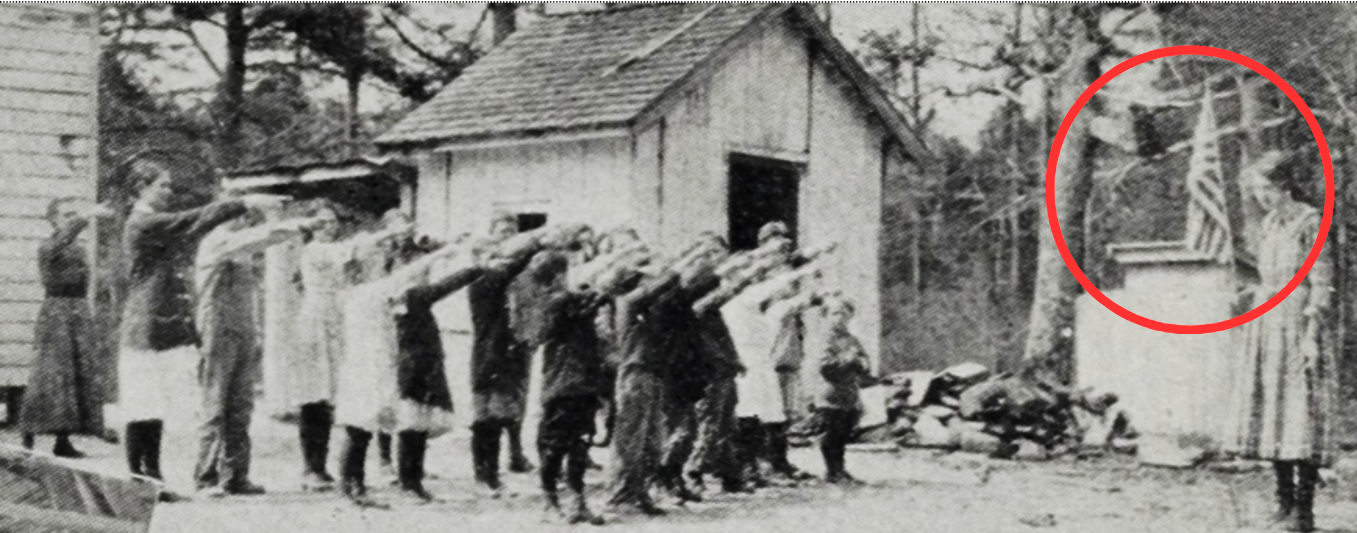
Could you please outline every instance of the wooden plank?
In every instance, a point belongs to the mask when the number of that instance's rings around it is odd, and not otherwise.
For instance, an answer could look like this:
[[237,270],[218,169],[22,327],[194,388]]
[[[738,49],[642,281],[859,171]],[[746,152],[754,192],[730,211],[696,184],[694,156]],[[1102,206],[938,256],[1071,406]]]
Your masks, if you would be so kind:
[[[6,197],[0,203],[0,217],[45,217],[51,199],[26,197]],[[0,168],[3,168],[4,157],[0,154]],[[5,250],[0,248],[0,256],[5,255]]]
[[34,339],[34,334],[35,322],[0,322],[0,343],[31,343]]
[[[62,93],[21,89],[0,88],[0,108],[7,109],[15,109],[89,116],[96,113],[95,99],[91,93]],[[4,62],[4,55],[0,55],[0,63]]]
[[47,51],[62,52],[77,55],[86,55],[92,53],[94,49],[92,45],[95,35],[91,32],[81,32],[77,33],[57,30],[55,31],[42,28],[10,26],[7,25],[0,29],[0,50],[9,53],[16,51]]
[[31,72],[64,73],[89,76],[91,69],[91,61],[87,55],[82,55],[40,50],[23,50],[0,54],[0,68]]
[[26,364],[25,366],[7,367],[0,367],[0,387],[20,387],[25,386],[30,372]]
[[96,6],[92,4],[79,2],[17,2],[16,4],[31,9],[39,9],[69,13],[87,13],[92,14],[96,12]]
[[7,152],[0,152],[0,169],[4,169],[6,175],[15,176],[36,177],[41,178],[46,177],[62,179],[76,179],[89,173],[91,160],[85,154],[76,153],[69,156],[46,154],[31,154]]
[[32,345],[28,343],[0,343],[0,367],[26,366],[30,364],[34,356],[34,349]]
[[0,197],[8,198],[12,196],[35,198],[79,197],[86,198],[94,198],[94,185],[93,180],[70,178],[14,176],[6,174],[0,174]]
[[22,239],[18,240],[8,240],[0,241],[0,258],[7,259],[19,259],[36,261],[38,250],[44,241],[35,239]]
[[[87,95],[93,93],[96,89],[96,81],[92,74],[75,74],[31,71],[8,68],[0,68],[0,87],[12,89],[79,95]],[[0,49],[0,53],[28,53],[8,51]]]
[[16,110],[11,109],[0,111],[0,131],[8,132],[65,135],[88,135],[92,133],[93,124],[87,116]]
[[91,154],[94,150],[93,130],[77,136],[77,142],[69,149],[63,145],[60,137],[56,135],[13,133],[0,134],[0,152],[49,154],[54,155],[67,155],[73,151],[83,155]]
[[16,237],[28,239],[37,239],[44,238],[50,235],[52,231],[51,226],[43,217],[0,217],[0,238],[7,237]]
[[16,9],[20,8],[31,11],[39,11],[54,12],[70,14],[83,14],[92,15],[98,12],[95,4],[80,2],[16,2],[11,4],[3,4],[10,9]]
[[[35,282],[0,282],[0,301],[41,301],[44,296],[44,291],[40,284]],[[9,246],[16,241],[9,241],[4,245]]]
[[5,4],[0,7],[0,25],[14,27],[26,27],[80,34],[88,34],[91,30],[91,21],[94,11],[91,6],[83,4],[53,3],[41,4]]
[[0,302],[0,322],[36,322],[41,302]]
[[11,259],[0,259],[0,283],[9,282],[21,282],[30,283],[37,282],[39,278],[38,268],[36,262],[31,260]]

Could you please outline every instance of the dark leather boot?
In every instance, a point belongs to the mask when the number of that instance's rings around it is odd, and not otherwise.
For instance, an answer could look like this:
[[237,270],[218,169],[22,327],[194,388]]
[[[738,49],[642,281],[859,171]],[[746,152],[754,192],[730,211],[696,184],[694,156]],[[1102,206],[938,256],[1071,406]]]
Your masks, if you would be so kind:
[[124,439],[124,446],[127,463],[130,472],[136,475],[145,475],[142,459],[144,455],[145,441],[146,440],[144,426],[140,423],[135,422],[126,424]]
[[159,421],[145,422],[145,437],[142,460],[144,475],[160,481],[164,480],[160,466],[161,447],[163,436],[163,422]]
[[1273,525],[1289,525],[1294,519],[1296,500],[1295,464],[1287,461],[1275,461],[1273,464],[1276,481],[1276,489],[1277,509],[1270,518],[1269,522]]
[[57,434],[53,454],[57,457],[76,459],[85,458],[87,455],[81,452],[74,447],[68,434]]
[[492,422],[479,422],[473,425],[471,448],[476,481],[484,487],[488,497],[497,498],[502,496],[503,487],[500,481],[498,473],[498,459],[500,431],[499,425]]
[[385,508],[368,496],[365,478],[365,466],[367,450],[372,437],[370,432],[357,428],[346,426],[346,438],[339,457],[341,479],[340,484],[341,492],[350,502],[359,507],[370,508]]
[[298,426],[298,433],[304,467],[303,471],[302,490],[309,492],[322,492],[333,489],[334,480],[326,471],[326,466],[330,433],[330,421],[328,415],[329,407],[324,404],[316,403],[302,406]]
[[423,484],[424,474],[424,461],[427,448],[427,433],[415,431],[405,431],[398,434],[398,474],[401,491],[423,503],[433,502],[437,499],[426,490]]

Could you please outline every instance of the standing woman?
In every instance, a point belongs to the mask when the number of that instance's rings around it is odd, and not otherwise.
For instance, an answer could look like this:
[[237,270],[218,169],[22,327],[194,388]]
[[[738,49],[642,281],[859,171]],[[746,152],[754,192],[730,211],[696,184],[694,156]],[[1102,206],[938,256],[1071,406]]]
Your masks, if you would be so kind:
[[287,407],[298,412],[299,440],[304,462],[303,489],[310,491],[329,490],[335,481],[327,470],[330,436],[333,423],[338,370],[343,359],[344,319],[340,293],[349,286],[346,270],[350,263],[373,252],[368,250],[391,238],[407,233],[411,227],[401,224],[372,233],[365,233],[343,241],[339,240],[339,220],[333,209],[327,206],[318,209],[317,218],[324,221],[312,234],[312,239],[302,248],[299,275],[302,287],[302,299],[298,316],[300,341],[298,349],[283,366]]
[[[1273,524],[1304,532],[1314,531],[1313,506],[1320,468],[1332,462],[1333,405],[1337,383],[1336,355],[1337,345],[1332,311],[1333,267],[1327,249],[1318,258],[1303,283],[1272,311],[1247,324],[1244,356],[1236,384],[1236,431],[1233,450],[1246,458],[1272,461],[1276,472],[1278,508]],[[1258,254],[1260,285],[1253,290],[1260,299],[1276,293],[1294,277],[1311,250],[1320,226],[1320,210],[1296,199],[1303,196],[1303,166],[1279,152],[1269,152],[1245,171],[1245,183],[1264,210]]]
[[24,434],[24,446],[32,450],[36,434],[50,434],[56,437],[53,455],[77,459],[85,456],[71,444],[70,434],[93,432],[94,410],[102,407],[102,400],[96,397],[94,374],[96,370],[92,359],[96,354],[87,293],[89,271],[84,247],[76,240],[93,217],[109,214],[102,206],[81,210],[72,199],[54,199],[48,206],[47,217],[55,232],[40,246],[38,254],[40,278],[45,291],[36,326],[36,355],[28,381],[27,394],[20,413],[19,428]]

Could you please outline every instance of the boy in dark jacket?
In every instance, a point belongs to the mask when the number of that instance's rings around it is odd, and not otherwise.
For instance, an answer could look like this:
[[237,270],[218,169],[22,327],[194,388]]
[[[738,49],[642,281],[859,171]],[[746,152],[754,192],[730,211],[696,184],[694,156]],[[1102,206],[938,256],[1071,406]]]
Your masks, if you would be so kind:
[[[584,493],[584,477],[590,463],[589,452],[596,414],[608,389],[605,365],[594,323],[600,298],[596,294],[567,292],[564,280],[569,262],[567,255],[559,252],[546,252],[537,254],[528,270],[536,283],[548,294],[543,305],[542,417],[539,426],[537,446],[543,463],[540,474],[549,514],[559,514],[569,523],[587,523],[601,525],[604,521],[589,510]],[[571,502],[565,510],[561,508],[557,491],[557,482],[563,464]]]
[[819,370],[827,385],[816,404],[825,423],[825,433],[821,441],[821,449],[826,468],[826,482],[838,484],[855,484],[860,483],[847,473],[845,467],[845,451],[863,411],[859,388],[871,382],[870,362],[858,339],[848,330],[848,325],[855,312],[854,304],[840,298],[829,298],[824,305],[824,311],[831,328],[825,347],[825,352],[819,362]]

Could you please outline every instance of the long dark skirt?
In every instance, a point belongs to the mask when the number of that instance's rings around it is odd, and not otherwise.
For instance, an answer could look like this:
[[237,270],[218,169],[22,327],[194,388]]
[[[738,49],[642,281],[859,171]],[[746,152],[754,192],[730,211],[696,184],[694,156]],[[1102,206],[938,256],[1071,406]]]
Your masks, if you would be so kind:
[[95,363],[96,351],[89,306],[86,300],[79,298],[47,298],[42,304],[36,326],[35,355],[21,409],[18,428],[21,432],[42,434],[61,433],[89,433],[95,431],[95,410],[101,408],[103,402],[97,391],[97,367]]

